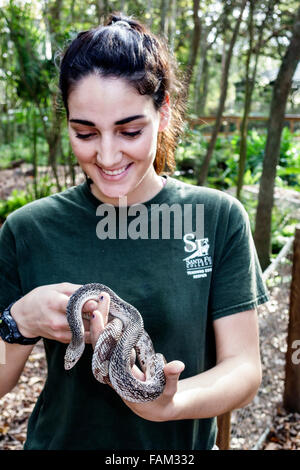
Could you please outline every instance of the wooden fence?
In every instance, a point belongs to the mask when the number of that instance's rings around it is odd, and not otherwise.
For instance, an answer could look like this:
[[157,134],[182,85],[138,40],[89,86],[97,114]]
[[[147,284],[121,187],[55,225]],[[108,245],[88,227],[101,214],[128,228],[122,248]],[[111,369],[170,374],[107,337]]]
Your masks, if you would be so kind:
[[[223,115],[222,118],[222,126],[224,127],[223,131],[226,136],[233,134],[235,132],[239,132],[242,120],[242,117],[238,116],[230,115]],[[198,125],[206,125],[211,126],[217,118],[214,116],[200,116],[194,119],[188,119],[189,124],[192,129]],[[289,124],[289,128],[292,133],[296,132],[295,131],[295,124],[300,123],[300,115],[293,115],[289,114],[285,116],[285,122]],[[248,118],[249,121],[260,121],[265,122],[269,120],[269,116],[250,115]],[[234,131],[230,130],[233,123],[236,126]],[[210,132],[204,130],[203,133],[205,135],[210,135]]]
[[[288,325],[287,346],[287,350],[285,364],[285,378],[283,398],[283,404],[285,409],[290,412],[300,412],[300,225],[296,227],[293,245],[293,255],[292,276],[290,292],[289,321]],[[217,418],[218,426],[217,445],[222,450],[230,450],[231,418],[231,413],[229,412],[222,415]],[[279,254],[275,261],[264,271],[263,276],[265,280],[276,267],[279,262],[289,251],[292,243],[289,241]]]
[[288,331],[286,360],[285,369],[285,387],[283,401],[285,409],[291,412],[300,412],[300,226],[298,226],[295,232],[292,275],[290,298],[289,321]]

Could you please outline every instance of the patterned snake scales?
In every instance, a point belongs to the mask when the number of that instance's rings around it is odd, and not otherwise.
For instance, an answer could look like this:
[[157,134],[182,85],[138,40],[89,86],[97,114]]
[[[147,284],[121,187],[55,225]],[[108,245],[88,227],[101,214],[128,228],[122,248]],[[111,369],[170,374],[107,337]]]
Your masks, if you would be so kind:
[[[163,368],[166,362],[162,354],[155,354],[151,339],[144,329],[142,316],[137,309],[117,296],[114,291],[102,284],[94,283],[83,285],[70,297],[67,307],[67,318],[72,334],[72,339],[66,350],[64,361],[65,370],[71,369],[80,358],[85,348],[82,309],[87,300],[94,300],[98,301],[102,292],[108,293],[110,297],[110,305],[108,322],[104,330],[100,335],[94,349],[92,361],[92,370],[95,377],[100,383],[110,384],[121,397],[128,401],[140,403],[154,400],[162,393],[165,383]],[[131,368],[135,362],[136,356],[145,375],[147,380],[142,381],[134,377],[131,372]]]

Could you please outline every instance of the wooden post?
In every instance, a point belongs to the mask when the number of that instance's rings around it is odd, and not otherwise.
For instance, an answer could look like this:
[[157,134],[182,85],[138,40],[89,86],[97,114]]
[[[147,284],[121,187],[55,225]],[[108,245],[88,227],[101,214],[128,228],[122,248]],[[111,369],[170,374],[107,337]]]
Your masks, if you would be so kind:
[[226,138],[228,137],[229,127],[229,121],[225,120],[227,121],[223,121],[224,131],[224,133]]
[[5,343],[1,338],[0,341],[0,365],[2,364],[6,364],[6,347]]
[[292,275],[290,298],[289,319],[287,345],[285,372],[285,385],[283,403],[286,410],[292,412],[300,412],[300,225],[296,227],[294,245]]
[[230,449],[230,445],[231,423],[231,414],[232,413],[228,412],[217,417],[218,429],[216,444],[219,448],[221,450],[228,450]]

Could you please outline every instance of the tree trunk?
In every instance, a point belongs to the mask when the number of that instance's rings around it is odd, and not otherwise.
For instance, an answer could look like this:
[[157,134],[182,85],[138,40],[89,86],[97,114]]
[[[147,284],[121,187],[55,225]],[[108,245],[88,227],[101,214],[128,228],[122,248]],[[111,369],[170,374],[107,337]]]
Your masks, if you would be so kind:
[[[274,6],[274,0],[270,0],[267,9],[264,20],[260,28],[259,36],[256,47],[253,47],[253,16],[255,5],[255,0],[250,0],[250,7],[249,32],[250,37],[249,42],[249,47],[246,66],[246,82],[245,99],[243,116],[241,124],[240,139],[240,150],[238,174],[237,189],[236,197],[240,200],[243,183],[247,157],[247,145],[248,123],[248,118],[251,110],[252,98],[256,77],[259,54],[262,46],[264,29],[268,18],[273,14]],[[255,64],[253,69],[252,78],[250,75],[250,62],[253,49],[257,50],[256,51]]]
[[238,18],[233,32],[228,50],[226,56],[224,66],[222,73],[221,84],[221,93],[217,112],[215,124],[213,129],[212,134],[204,160],[199,172],[197,180],[197,185],[204,185],[207,177],[210,161],[212,157],[221,123],[227,95],[229,70],[234,46],[236,41],[240,26],[242,18],[243,13],[247,2],[247,0],[243,0],[242,3],[239,17]]
[[218,21],[221,19],[219,18],[208,27],[202,28],[202,31],[200,41],[200,57],[195,86],[195,113],[200,116],[205,114],[205,110],[208,93],[210,76],[209,71],[209,65],[208,52],[212,47],[218,37],[218,33],[216,33],[214,39],[209,44],[208,37],[213,28],[216,28]]
[[197,115],[199,110],[200,94],[201,86],[203,82],[203,77],[204,65],[207,64],[207,59],[208,45],[207,38],[209,30],[208,28],[204,28],[202,32],[200,40],[200,56],[197,67],[195,80],[194,99],[194,111]]
[[174,51],[176,32],[176,19],[177,7],[176,0],[171,0],[170,8],[170,12],[169,31],[168,35],[169,39],[169,45],[171,50]]
[[[52,117],[50,127],[46,133],[45,133],[49,149],[48,158],[48,164],[50,165],[56,182],[57,188],[60,192],[61,188],[57,170],[57,158],[60,150],[61,130],[61,125],[62,117],[60,112],[57,108],[56,101],[57,103],[57,97],[53,93],[51,97],[52,111]],[[56,37],[59,32],[59,28],[61,17],[61,9],[62,11],[63,0],[54,0],[47,5],[45,17],[45,21],[49,31],[51,40],[52,51],[57,50],[57,42]],[[42,112],[41,114],[41,119],[43,120]]]
[[152,0],[147,0],[146,10],[149,14],[150,11],[150,13],[149,17],[148,17],[146,22],[150,30],[152,29],[153,20],[154,16],[152,13],[152,7],[153,9]]
[[187,72],[187,86],[188,88],[192,80],[193,72],[196,63],[199,46],[201,35],[201,22],[199,16],[199,6],[200,0],[193,0],[193,11],[194,27],[191,47],[191,51],[188,63]]
[[168,35],[166,34],[167,28],[167,16],[169,5],[169,0],[161,0],[160,10],[161,14],[160,29],[160,34],[166,37]]
[[270,262],[271,234],[271,223],[276,173],[276,168],[278,163],[281,137],[287,100],[291,87],[292,79],[300,58],[300,7],[297,12],[293,29],[293,34],[291,40],[281,64],[277,78],[274,84],[268,127],[268,131],[262,175],[260,185],[255,227],[254,238],[259,259],[263,270],[267,267]]
[[200,95],[199,100],[197,104],[197,114],[201,116],[201,115],[205,115],[205,111],[208,94],[209,84],[209,77],[210,79],[209,72],[209,62],[207,56],[204,59],[203,67],[202,72],[202,81],[200,91]]
[[108,16],[108,7],[107,0],[95,0],[96,14],[97,20],[99,24],[102,24],[104,20],[106,20]]
[[249,28],[249,48],[247,53],[246,64],[246,72],[245,97],[244,108],[242,122],[241,121],[240,140],[239,165],[238,171],[237,190],[237,198],[240,199],[243,180],[246,165],[247,153],[247,139],[248,121],[248,117],[250,112],[251,102],[251,98],[253,87],[251,91],[250,64],[252,54],[253,44],[253,20],[254,8],[255,8],[253,0],[251,0],[250,3]]
[[35,198],[38,198],[38,188],[37,184],[38,180],[38,164],[37,143],[37,126],[36,111],[34,107],[33,110],[33,117],[32,121],[33,123],[32,144],[32,149],[33,155],[32,153],[33,171],[33,186],[34,190]]
[[59,153],[60,149],[61,139],[61,127],[62,117],[59,111],[56,106],[56,102],[55,97],[52,97],[53,103],[52,101],[53,107],[53,118],[51,127],[51,131],[48,132],[47,136],[48,150],[49,148],[48,159],[48,163],[52,170],[56,183],[58,191],[61,191],[61,186],[57,169],[57,157]]

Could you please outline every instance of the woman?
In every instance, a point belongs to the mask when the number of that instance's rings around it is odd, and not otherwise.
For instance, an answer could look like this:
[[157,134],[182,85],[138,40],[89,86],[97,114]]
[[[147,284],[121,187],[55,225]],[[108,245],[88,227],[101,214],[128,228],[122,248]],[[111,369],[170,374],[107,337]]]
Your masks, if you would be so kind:
[[[29,421],[26,449],[213,449],[216,436],[216,416],[250,402],[258,389],[261,376],[258,339],[256,307],[267,300],[246,214],[239,202],[219,191],[184,184],[170,177],[160,176],[166,168],[174,168],[174,150],[181,123],[180,89],[173,73],[172,61],[164,44],[135,20],[113,15],[107,25],[79,34],[62,57],[60,72],[60,86],[67,115],[70,140],[75,155],[87,177],[86,183],[30,204],[9,216],[1,231],[0,250],[1,275],[0,306],[2,311],[6,308],[19,333],[6,344],[6,365],[0,367],[0,397],[9,391],[17,382],[33,346],[34,342],[43,336],[48,364],[47,380]],[[112,388],[96,381],[91,372],[91,357],[97,338],[106,326],[110,299],[106,293],[98,303],[90,300],[83,309],[93,314],[90,321],[85,321],[87,346],[81,359],[71,371],[64,371],[64,355],[71,336],[65,313],[69,297],[80,286],[90,282],[99,282],[108,286],[140,311],[157,352],[163,353],[168,362],[165,367],[166,385],[160,398],[146,403],[132,403],[121,399]],[[196,207],[204,210],[194,231],[186,223]],[[134,211],[137,206],[144,215],[139,224],[150,223],[139,237]],[[134,365],[132,373],[143,380],[143,373]],[[107,218],[108,207],[113,208],[117,217]],[[182,234],[177,231],[179,222],[184,222]],[[173,218],[166,208],[176,208]],[[119,217],[126,204],[126,218]],[[170,234],[163,236],[166,222]],[[133,221],[135,236],[128,228]],[[155,216],[163,208],[160,219]]]

